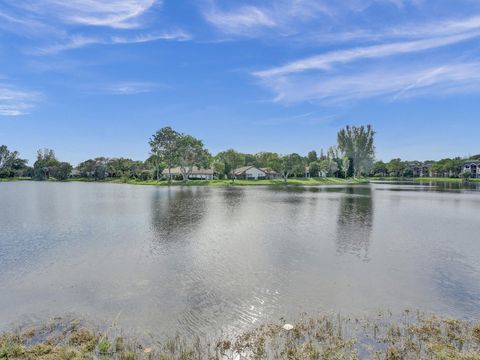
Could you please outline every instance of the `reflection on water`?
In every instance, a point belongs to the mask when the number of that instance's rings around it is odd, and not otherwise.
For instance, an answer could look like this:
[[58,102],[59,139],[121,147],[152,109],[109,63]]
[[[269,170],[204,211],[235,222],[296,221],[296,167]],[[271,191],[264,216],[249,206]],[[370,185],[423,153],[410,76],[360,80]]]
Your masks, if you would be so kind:
[[372,198],[372,191],[370,187],[347,187],[346,192],[347,196],[340,199],[338,218],[338,226],[336,244],[337,242],[337,251],[340,255],[346,253],[355,254],[367,261],[373,222],[374,205]]
[[480,217],[480,194],[476,185],[462,187],[458,184],[375,183],[371,185],[327,187],[221,187],[146,187],[104,184],[22,182],[0,184],[0,325],[31,315],[43,318],[68,312],[109,322],[121,311],[120,325],[137,332],[203,334],[221,331],[234,332],[265,322],[298,315],[303,312],[336,311],[349,314],[363,314],[386,308],[396,312],[410,307],[468,318],[480,318],[480,244],[478,240]]
[[173,188],[166,191],[159,190],[154,192],[151,202],[151,224],[155,238],[152,243],[153,248],[162,251],[166,251],[166,246],[194,239],[197,230],[208,209],[206,201],[209,195],[209,189],[204,189],[190,187],[180,190]]

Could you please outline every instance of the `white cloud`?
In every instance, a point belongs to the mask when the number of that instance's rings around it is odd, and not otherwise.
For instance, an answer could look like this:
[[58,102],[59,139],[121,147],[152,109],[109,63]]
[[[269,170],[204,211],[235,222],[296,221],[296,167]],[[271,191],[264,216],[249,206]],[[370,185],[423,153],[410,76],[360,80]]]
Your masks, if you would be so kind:
[[157,84],[149,82],[121,82],[108,86],[107,91],[112,94],[119,95],[131,95],[136,94],[147,93],[152,91],[159,86]]
[[212,6],[209,11],[204,14],[207,20],[226,33],[231,33],[238,34],[243,33],[245,34],[255,29],[262,27],[272,27],[276,26],[275,21],[268,15],[266,11],[258,7],[252,6],[243,6],[232,11],[221,11],[216,6]]
[[262,71],[255,72],[254,75],[262,78],[275,76],[279,76],[302,72],[310,70],[327,70],[337,63],[346,63],[362,59],[366,59],[379,58],[402,54],[413,53],[454,44],[480,36],[480,32],[473,32],[463,34],[405,42],[400,42],[342,50],[305,58],[290,63],[286,65]]
[[76,24],[91,26],[103,26],[122,29],[142,27],[142,23],[139,18],[147,12],[156,3],[161,3],[155,0],[111,0],[107,1],[101,0],[45,0],[41,2],[19,1],[16,5],[29,11],[40,15],[54,17],[65,23]]
[[335,105],[377,97],[385,97],[393,101],[402,98],[424,95],[434,95],[475,92],[480,91],[480,62],[470,62],[468,63],[455,63],[435,65],[401,65],[391,66],[380,70],[375,67],[361,72],[341,75],[318,75],[308,76],[304,74],[266,79],[265,84],[277,93],[276,101],[290,103],[310,101],[324,104]]
[[45,0],[41,2],[34,2],[27,0],[19,0],[7,6],[0,4],[0,29],[11,32],[24,37],[31,46],[24,52],[29,54],[46,55],[57,54],[63,51],[80,48],[96,44],[102,45],[151,42],[161,40],[182,41],[191,40],[192,36],[188,33],[180,29],[168,29],[164,26],[160,26],[155,17],[158,13],[162,4],[162,0],[113,0],[109,1],[99,0]]
[[65,41],[50,45],[48,45],[34,49],[33,54],[52,55],[68,50],[81,48],[92,45],[105,45],[130,44],[150,42],[163,40],[168,41],[186,41],[192,39],[191,35],[183,31],[177,31],[173,32],[145,34],[141,34],[132,36],[116,36],[106,37],[94,36],[72,35]]
[[[281,65],[253,72],[254,76],[275,93],[275,100],[286,103],[308,101],[315,101],[325,103],[336,103],[359,100],[381,96],[395,100],[406,97],[428,94],[432,95],[461,92],[480,91],[479,64],[474,56],[477,52],[476,48],[463,46],[459,51],[452,52],[451,47],[480,38],[480,16],[474,16],[465,18],[390,28],[377,34],[369,28],[350,33],[346,32],[339,34],[338,41],[362,40],[374,40],[381,44],[357,46],[339,50],[328,51],[323,53],[294,60]],[[332,33],[332,42],[336,38]]]
[[22,90],[6,85],[0,84],[0,116],[15,116],[26,115],[30,109],[34,107],[37,102],[41,99],[41,94],[37,92]]
[[[344,0],[340,1],[316,0],[266,0],[261,2],[261,6],[249,5],[245,4],[220,8],[218,0],[206,0],[208,5],[203,8],[203,15],[207,21],[225,33],[234,35],[261,36],[265,34],[264,30],[273,30],[283,36],[295,34],[305,35],[302,25],[308,24],[329,25],[337,19],[351,13],[359,13],[368,9],[376,3],[383,3],[390,4],[402,9],[408,4],[420,4],[423,0]],[[324,27],[315,26],[315,33]]]

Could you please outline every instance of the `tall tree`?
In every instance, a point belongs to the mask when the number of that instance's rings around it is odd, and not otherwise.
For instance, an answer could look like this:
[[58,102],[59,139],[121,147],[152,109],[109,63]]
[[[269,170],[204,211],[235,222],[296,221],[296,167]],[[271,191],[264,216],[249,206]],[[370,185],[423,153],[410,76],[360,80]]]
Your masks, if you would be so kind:
[[48,180],[51,176],[58,180],[63,180],[67,179],[70,175],[72,170],[72,166],[66,162],[61,162],[57,159],[53,150],[49,149],[37,150],[37,159],[34,164],[33,171],[34,179],[39,180]]
[[352,161],[354,176],[358,178],[361,174],[366,172],[372,165],[375,154],[374,137],[375,133],[371,125],[357,127],[355,126],[348,126],[338,132],[337,139],[338,147],[342,153]]
[[52,175],[51,173],[54,168],[59,162],[56,158],[54,150],[49,149],[37,150],[37,159],[34,165],[34,178],[37,180],[46,180]]
[[154,160],[155,162],[157,182],[160,178],[160,164],[163,162],[168,170],[168,181],[171,182],[171,169],[178,164],[178,141],[181,135],[170,127],[164,127],[156,132],[150,139],[149,143],[151,150],[151,154],[155,156]]
[[19,176],[23,175],[23,173],[27,168],[27,160],[19,158],[19,153],[16,151],[10,151],[6,145],[0,145],[0,177],[10,177]]
[[281,158],[281,160],[277,166],[278,166],[275,170],[282,174],[284,180],[286,184],[289,176],[296,173],[303,173],[305,169],[303,158],[299,154],[294,153],[286,155]]
[[318,159],[317,152],[314,150],[313,150],[308,153],[307,158],[309,164],[317,161]]
[[403,176],[404,173],[407,167],[407,164],[399,158],[395,158],[397,159],[392,159],[389,163],[385,164],[390,176],[399,177]]
[[225,173],[234,181],[236,177],[235,174],[235,170],[239,167],[244,166],[245,162],[245,156],[233,149],[228,150],[224,151],[217,154],[216,159],[218,161],[222,161],[224,164]]
[[387,169],[387,165],[382,161],[379,161],[375,162],[373,167],[372,172],[374,176],[380,176],[384,177],[386,176],[388,171]]
[[188,180],[191,174],[194,167],[201,167],[205,168],[209,166],[211,158],[211,156],[207,150],[205,149],[202,141],[193,137],[189,135],[180,134],[177,141],[178,161],[184,182]]

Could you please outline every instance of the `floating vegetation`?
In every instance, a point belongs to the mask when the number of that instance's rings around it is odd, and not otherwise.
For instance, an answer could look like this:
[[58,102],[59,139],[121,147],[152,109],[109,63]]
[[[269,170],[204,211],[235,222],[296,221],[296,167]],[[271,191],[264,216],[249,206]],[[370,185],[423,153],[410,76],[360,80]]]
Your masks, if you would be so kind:
[[146,345],[119,335],[110,328],[105,332],[87,326],[76,320],[55,319],[44,325],[31,327],[0,335],[0,359],[115,359],[124,360],[147,359],[172,360],[199,360],[286,359],[384,359],[388,360],[413,359],[449,359],[480,360],[480,323],[424,315],[407,311],[400,317],[382,314],[374,318],[361,319],[336,316],[321,316],[314,318],[305,318],[291,324],[281,321],[276,324],[264,325],[236,336],[227,337],[213,341],[185,338],[179,335],[160,343]]

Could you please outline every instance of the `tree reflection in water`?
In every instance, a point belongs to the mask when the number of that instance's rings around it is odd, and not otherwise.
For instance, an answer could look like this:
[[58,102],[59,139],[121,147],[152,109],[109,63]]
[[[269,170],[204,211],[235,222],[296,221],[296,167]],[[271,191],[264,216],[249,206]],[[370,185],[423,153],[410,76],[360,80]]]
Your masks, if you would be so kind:
[[362,186],[360,187],[349,187],[345,188],[345,196],[341,197],[340,201],[337,224],[337,236],[336,243],[337,253],[341,255],[346,254],[352,254],[361,258],[365,261],[369,261],[368,255],[373,223],[373,217],[374,207],[372,197],[372,189],[368,186]]
[[172,246],[184,244],[195,239],[194,233],[199,228],[208,211],[207,200],[210,194],[210,189],[206,188],[186,187],[184,188],[178,188],[160,189],[152,196],[151,207],[151,227],[154,234],[154,240],[153,244],[154,250],[167,250]]

